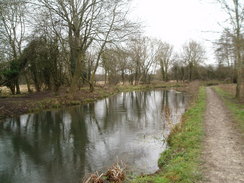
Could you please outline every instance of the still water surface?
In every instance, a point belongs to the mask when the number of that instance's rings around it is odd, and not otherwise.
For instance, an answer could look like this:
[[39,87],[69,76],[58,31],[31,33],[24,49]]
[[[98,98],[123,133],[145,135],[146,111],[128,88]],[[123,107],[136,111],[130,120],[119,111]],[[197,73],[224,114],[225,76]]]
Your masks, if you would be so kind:
[[23,115],[19,117],[5,120],[5,122],[0,124],[0,183],[76,183],[86,174],[94,172],[98,170],[104,170],[119,160],[123,160],[129,169],[137,173],[152,173],[158,169],[157,162],[160,154],[165,147],[166,149],[165,138],[169,134],[171,126],[179,121],[186,108],[187,98],[184,94],[173,91],[156,90],[154,91],[132,92],[127,92],[92,103],[75,107],[59,110],[47,111],[34,114]]

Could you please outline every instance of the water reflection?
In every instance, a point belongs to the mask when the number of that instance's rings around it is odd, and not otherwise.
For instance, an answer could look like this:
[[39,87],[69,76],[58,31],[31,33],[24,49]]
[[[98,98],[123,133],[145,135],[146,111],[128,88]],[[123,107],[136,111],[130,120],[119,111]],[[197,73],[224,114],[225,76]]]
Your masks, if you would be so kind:
[[43,112],[36,114],[23,115],[17,118],[9,119],[0,124],[0,182],[13,183],[31,182],[40,183],[45,182],[49,183],[64,182],[78,182],[80,177],[86,174],[99,170],[105,169],[113,164],[116,160],[123,160],[128,166],[132,170],[138,173],[151,173],[157,170],[157,161],[160,153],[165,146],[164,140],[164,136],[167,136],[173,124],[177,123],[185,109],[186,102],[184,94],[173,91],[166,91],[159,90],[155,91],[133,92],[122,93],[116,96],[112,97],[93,103],[63,110]]

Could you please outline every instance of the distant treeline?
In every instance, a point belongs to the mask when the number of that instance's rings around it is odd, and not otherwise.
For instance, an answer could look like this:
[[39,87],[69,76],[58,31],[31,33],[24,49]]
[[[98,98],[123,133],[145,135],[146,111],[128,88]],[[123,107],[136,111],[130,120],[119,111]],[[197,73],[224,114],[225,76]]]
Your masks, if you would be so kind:
[[[61,86],[69,87],[71,95],[78,89],[83,86],[88,85],[92,93],[97,80],[102,80],[107,84],[115,84],[128,82],[132,84],[149,83],[154,79],[160,79],[164,81],[174,80],[178,81],[207,80],[217,79],[236,83],[238,74],[237,70],[238,66],[238,58],[236,52],[236,40],[229,30],[224,31],[219,40],[214,44],[217,61],[214,66],[204,64],[207,59],[205,50],[199,42],[192,40],[185,43],[180,50],[174,50],[173,46],[163,41],[143,36],[139,23],[130,21],[128,18],[129,0],[83,0],[77,1],[55,0],[41,0],[28,2],[24,0],[0,0],[0,86],[6,86],[11,89],[12,94],[16,94],[20,93],[19,82],[27,84],[29,92],[31,92],[31,85],[34,85],[36,91],[47,90],[58,91]],[[238,49],[243,53],[243,39],[239,39]],[[240,55],[242,59],[244,54]]]

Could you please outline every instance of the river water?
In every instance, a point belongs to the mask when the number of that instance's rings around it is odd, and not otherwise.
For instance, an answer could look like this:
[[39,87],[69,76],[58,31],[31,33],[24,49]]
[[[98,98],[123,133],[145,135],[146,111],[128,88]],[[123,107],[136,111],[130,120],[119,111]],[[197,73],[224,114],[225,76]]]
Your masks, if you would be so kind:
[[184,94],[172,90],[168,91],[164,90],[155,90],[151,91],[126,92],[92,103],[74,107],[31,114],[23,115],[15,118],[7,119],[2,123],[0,123],[0,183],[77,183],[83,176],[96,171],[103,171],[115,163],[121,160],[124,162],[129,170],[135,173],[153,173],[158,169],[157,162],[160,154],[166,147],[165,139],[169,133],[173,125],[180,121],[181,116],[185,111],[187,103],[187,98]]

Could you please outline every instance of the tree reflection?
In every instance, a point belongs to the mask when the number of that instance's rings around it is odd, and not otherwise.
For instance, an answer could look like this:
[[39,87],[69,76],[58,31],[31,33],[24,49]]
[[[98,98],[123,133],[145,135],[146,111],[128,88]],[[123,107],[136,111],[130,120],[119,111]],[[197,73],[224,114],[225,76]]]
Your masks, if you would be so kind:
[[[52,183],[61,182],[76,182],[84,175],[109,166],[118,158],[130,162],[132,166],[142,167],[142,162],[151,161],[145,164],[145,171],[157,169],[157,157],[161,151],[162,141],[155,141],[156,138],[161,138],[163,130],[169,132],[169,121],[175,124],[180,118],[185,109],[186,100],[183,94],[172,91],[159,91],[132,92],[122,93],[118,95],[93,103],[57,111],[48,111],[35,114],[24,115],[20,117],[9,119],[4,123],[0,123],[0,166],[0,182],[48,182]],[[153,167],[148,167],[154,162]]]

